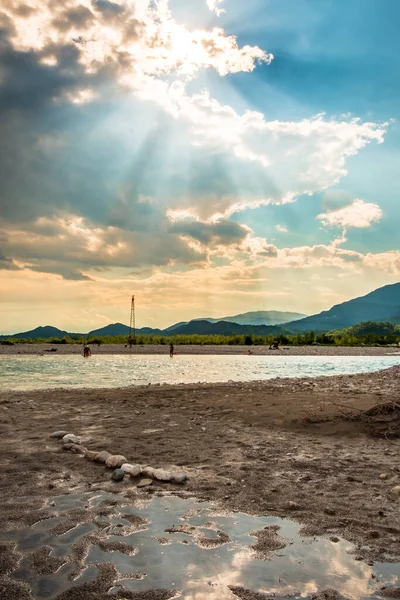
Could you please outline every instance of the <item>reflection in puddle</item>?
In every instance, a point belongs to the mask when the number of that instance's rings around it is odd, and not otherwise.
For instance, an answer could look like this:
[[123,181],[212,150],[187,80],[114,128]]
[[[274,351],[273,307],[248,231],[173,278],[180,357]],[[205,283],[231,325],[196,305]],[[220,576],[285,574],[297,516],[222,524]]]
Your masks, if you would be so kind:
[[[335,543],[327,538],[299,537],[299,524],[274,517],[254,517],[239,513],[229,514],[217,513],[213,504],[173,497],[156,497],[140,506],[126,505],[126,499],[119,496],[104,493],[95,495],[86,494],[65,496],[53,498],[55,505],[47,510],[57,516],[39,523],[28,529],[0,533],[0,540],[16,542],[16,551],[22,554],[20,565],[11,576],[30,585],[34,598],[53,599],[64,590],[97,580],[99,563],[112,563],[119,573],[109,590],[110,597],[118,598],[118,592],[123,588],[136,592],[158,589],[177,590],[179,597],[188,600],[221,600],[239,598],[230,589],[242,587],[255,592],[274,594],[278,597],[305,598],[320,590],[333,589],[356,600],[380,598],[375,590],[386,584],[400,585],[400,564],[377,564],[373,567],[354,559],[351,553],[353,546],[342,539]],[[61,536],[54,533],[54,523],[69,519],[71,510],[81,509],[88,506],[88,520],[80,523]],[[32,551],[44,546],[49,548],[48,565],[55,565],[53,571],[41,572],[32,568]],[[98,526],[89,519],[94,519],[94,511],[104,509],[105,504],[111,509]],[[62,565],[57,564],[57,557],[62,557]]]

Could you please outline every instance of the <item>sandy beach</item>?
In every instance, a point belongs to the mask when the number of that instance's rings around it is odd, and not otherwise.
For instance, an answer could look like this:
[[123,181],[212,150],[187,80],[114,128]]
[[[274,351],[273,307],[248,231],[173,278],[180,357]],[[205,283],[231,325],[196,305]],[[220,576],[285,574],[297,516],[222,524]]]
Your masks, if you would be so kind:
[[[400,411],[369,416],[364,412],[380,402],[400,402],[400,366],[377,373],[323,378],[274,380],[263,383],[134,387],[115,389],[0,392],[0,450],[2,458],[0,532],[16,530],[47,518],[48,498],[76,490],[117,492],[134,504],[151,495],[171,493],[215,501],[224,510],[288,517],[301,523],[303,535],[340,536],[354,543],[358,559],[368,562],[400,559],[400,497],[390,491],[400,484],[399,448]],[[78,455],[63,451],[58,441],[48,438],[52,431],[65,429],[83,437],[85,446],[91,450],[106,450],[126,456],[129,461],[156,467],[182,469],[189,475],[189,481],[182,486],[156,482],[149,488],[138,489],[135,480],[112,483],[109,470]],[[28,600],[34,597],[26,586],[8,577],[21,558],[12,543],[0,545],[0,597],[9,600]],[[107,585],[99,578],[98,583],[74,587],[56,597],[61,600],[98,600],[109,597],[106,592],[116,574],[108,573]],[[71,511],[68,527],[102,518],[102,505],[96,509]],[[43,552],[35,556],[37,572],[47,568],[53,572],[59,567]],[[128,593],[120,598],[172,599],[171,592],[154,591],[139,595]],[[74,548],[70,559],[78,564],[84,557]],[[381,348],[348,349],[376,352],[389,351]],[[238,592],[237,598],[260,598]],[[119,510],[117,501],[110,512]],[[21,347],[1,347],[13,351]]]
[[[284,346],[276,350],[269,350],[269,346],[189,345],[175,345],[175,354],[200,354],[215,355],[219,354],[246,355],[250,349],[254,355],[273,355],[314,356],[383,356],[387,354],[400,353],[400,346],[320,346],[316,345],[308,346]],[[82,354],[82,345],[78,344],[32,344],[0,345],[0,355],[29,354],[42,354],[47,353],[52,350],[58,354]],[[108,344],[99,346],[95,345],[90,346],[93,354],[125,354],[129,355],[164,354],[169,354],[169,345],[137,345],[130,348],[122,344]]]

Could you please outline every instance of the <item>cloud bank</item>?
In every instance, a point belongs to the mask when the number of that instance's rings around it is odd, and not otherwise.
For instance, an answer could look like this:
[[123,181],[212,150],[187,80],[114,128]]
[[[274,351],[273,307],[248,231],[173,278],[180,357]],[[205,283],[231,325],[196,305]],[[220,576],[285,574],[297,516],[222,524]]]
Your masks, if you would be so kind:
[[[89,286],[94,299],[109,286],[111,298],[137,286],[143,289],[148,301],[161,301],[166,289],[179,306],[178,291],[190,301],[188,288],[208,291],[219,284],[218,303],[229,293],[233,299],[261,298],[272,272],[284,291],[289,279],[301,270],[309,285],[312,272],[349,274],[378,270],[394,277],[400,272],[398,251],[377,254],[353,252],[345,247],[344,237],[322,244],[308,241],[296,247],[280,248],[270,241],[276,231],[284,234],[288,230],[277,222],[265,223],[264,235],[245,224],[246,211],[292,204],[307,195],[315,206],[316,223],[326,227],[365,228],[380,221],[383,212],[376,203],[344,197],[325,204],[320,212],[318,195],[343,180],[348,172],[348,161],[372,143],[382,144],[389,124],[320,114],[297,120],[272,120],[269,114],[250,109],[240,112],[205,89],[193,91],[198,76],[210,69],[224,82],[237,73],[251,74],[261,64],[268,67],[275,57],[260,46],[240,45],[236,37],[220,28],[189,28],[174,19],[167,0],[69,0],[59,3],[48,0],[30,0],[29,4],[5,0],[0,11],[0,269],[7,281],[12,274],[10,298],[25,279],[32,286],[62,280],[66,286]],[[223,10],[220,0],[207,0],[208,8],[219,16]]]
[[367,228],[381,219],[383,213],[381,209],[377,204],[364,202],[362,199],[355,199],[350,205],[327,212],[319,214],[317,218],[318,218],[324,226],[338,226],[346,229],[350,227],[361,228]]

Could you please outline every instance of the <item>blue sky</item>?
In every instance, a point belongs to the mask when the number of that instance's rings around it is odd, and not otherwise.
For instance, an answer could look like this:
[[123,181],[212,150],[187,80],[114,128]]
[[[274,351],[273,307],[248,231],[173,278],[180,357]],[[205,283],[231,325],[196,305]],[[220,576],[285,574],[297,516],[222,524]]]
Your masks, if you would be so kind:
[[70,0],[56,7],[47,0],[33,0],[19,5],[8,0],[0,12],[0,138],[0,283],[6,291],[0,300],[1,330],[12,331],[49,323],[65,328],[85,331],[111,321],[127,321],[130,294],[137,295],[141,325],[165,326],[180,320],[206,315],[216,316],[261,309],[286,309],[310,314],[400,279],[399,188],[400,115],[399,98],[400,41],[397,34],[400,6],[396,0],[273,0],[225,1]]
[[[400,4],[394,0],[354,0],[345,3],[328,0],[265,2],[250,0],[241,11],[232,11],[221,17],[236,34],[241,44],[258,44],[274,54],[275,58],[271,65],[259,67],[252,76],[252,86],[247,75],[242,73],[229,76],[236,97],[232,104],[240,111],[249,106],[273,119],[287,120],[307,118],[322,111],[330,116],[350,113],[363,119],[378,122],[393,120],[385,137],[384,147],[371,146],[349,160],[349,173],[336,187],[344,188],[352,195],[372,202],[377,199],[387,207],[387,213],[381,220],[381,227],[368,232],[368,242],[363,243],[364,231],[354,230],[351,234],[352,247],[360,251],[368,250],[381,251],[393,249],[393,242],[399,246],[400,236],[394,213],[400,211],[398,197],[400,178],[400,125],[400,78],[395,75],[400,72],[400,43],[397,26],[400,18]],[[317,236],[318,241],[326,239],[324,232],[316,231],[314,219],[318,211],[318,204],[305,201],[302,206],[262,208],[239,216],[261,236],[264,223],[269,220],[286,222],[293,232],[291,243],[297,243],[303,235]],[[230,92],[216,78],[210,86],[214,96],[225,102],[229,101]],[[301,231],[295,232],[296,209],[310,220],[308,228],[305,217]]]

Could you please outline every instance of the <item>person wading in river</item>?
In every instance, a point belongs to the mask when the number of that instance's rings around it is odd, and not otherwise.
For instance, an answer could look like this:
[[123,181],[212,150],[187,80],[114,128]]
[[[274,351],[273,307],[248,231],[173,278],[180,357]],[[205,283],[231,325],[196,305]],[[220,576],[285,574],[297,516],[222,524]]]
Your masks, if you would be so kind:
[[86,358],[91,356],[91,351],[88,345],[85,345],[84,348],[83,352],[83,356]]

